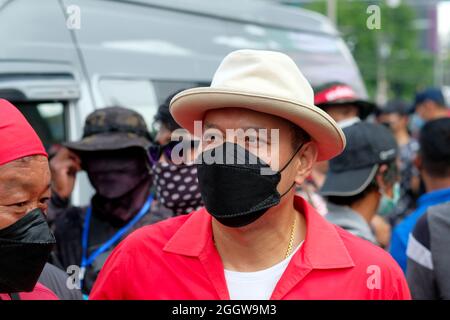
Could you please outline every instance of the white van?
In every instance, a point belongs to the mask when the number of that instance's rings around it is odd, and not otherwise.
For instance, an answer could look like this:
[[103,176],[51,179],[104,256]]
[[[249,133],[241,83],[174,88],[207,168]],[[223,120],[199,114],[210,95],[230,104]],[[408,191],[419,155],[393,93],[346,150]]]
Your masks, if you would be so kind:
[[[0,0],[0,97],[8,99],[20,108],[35,128],[47,147],[66,140],[75,140],[81,137],[85,117],[95,109],[113,105],[119,105],[135,109],[145,117],[150,127],[158,105],[170,94],[179,89],[208,84],[221,59],[231,51],[242,48],[266,49],[285,52],[293,58],[313,85],[329,81],[342,81],[351,85],[363,98],[367,95],[356,65],[348,49],[335,29],[326,18],[316,13],[271,2],[258,0],[79,0]],[[81,174],[72,198],[73,204],[87,204],[92,193],[85,175]]]

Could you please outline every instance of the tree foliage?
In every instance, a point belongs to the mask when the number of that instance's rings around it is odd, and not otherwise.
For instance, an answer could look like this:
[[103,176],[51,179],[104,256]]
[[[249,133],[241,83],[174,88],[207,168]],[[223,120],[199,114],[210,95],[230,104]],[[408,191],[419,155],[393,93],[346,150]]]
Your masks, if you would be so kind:
[[[389,97],[402,97],[410,100],[418,88],[431,85],[433,78],[433,55],[420,47],[420,34],[414,26],[415,11],[403,1],[401,5],[396,8],[388,7],[384,1],[373,1],[380,9],[380,29],[370,30],[367,26],[367,20],[371,14],[366,12],[368,7],[371,3],[364,1],[340,0],[337,5],[337,26],[353,55],[359,67],[370,96],[374,97],[377,86],[377,74],[380,63],[384,65],[386,78],[389,90]],[[317,1],[304,6],[308,9],[326,14],[326,1]],[[384,59],[380,53],[380,50],[384,46],[386,54]]]

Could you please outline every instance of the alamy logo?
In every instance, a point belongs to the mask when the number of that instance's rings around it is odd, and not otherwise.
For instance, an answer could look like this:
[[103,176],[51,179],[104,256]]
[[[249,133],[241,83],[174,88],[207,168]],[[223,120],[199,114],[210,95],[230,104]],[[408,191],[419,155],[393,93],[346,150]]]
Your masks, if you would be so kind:
[[83,269],[76,265],[69,265],[66,271],[67,271],[68,277],[66,281],[66,285],[69,290],[75,290],[73,289],[80,290],[81,288],[81,280],[83,276]]
[[366,271],[369,276],[366,283],[367,284],[367,288],[371,290],[376,289],[381,289],[381,269],[379,266],[375,265],[371,265],[367,267]]
[[79,6],[75,5],[68,5],[66,9],[67,16],[66,23],[67,28],[73,30],[71,29],[79,30],[81,27],[81,10]]
[[381,29],[381,10],[379,6],[377,5],[371,5],[367,7],[366,13],[370,15],[369,16],[366,21],[366,25],[369,30],[377,30]]

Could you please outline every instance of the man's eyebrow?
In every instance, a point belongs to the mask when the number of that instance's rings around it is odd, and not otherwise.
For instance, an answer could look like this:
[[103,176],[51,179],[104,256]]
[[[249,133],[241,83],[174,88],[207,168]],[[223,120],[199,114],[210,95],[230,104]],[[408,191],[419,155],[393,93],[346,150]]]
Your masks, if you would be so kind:
[[225,133],[225,131],[221,129],[221,128],[216,125],[209,123],[205,123],[204,128],[206,130],[211,129],[215,129],[219,131],[223,134]]
[[269,131],[269,129],[262,127],[247,126],[247,127],[240,128],[243,129],[245,131],[252,129],[258,132],[260,130],[265,130]]
[[211,128],[219,129],[216,125],[209,123],[205,123],[204,128],[207,129],[213,129]]

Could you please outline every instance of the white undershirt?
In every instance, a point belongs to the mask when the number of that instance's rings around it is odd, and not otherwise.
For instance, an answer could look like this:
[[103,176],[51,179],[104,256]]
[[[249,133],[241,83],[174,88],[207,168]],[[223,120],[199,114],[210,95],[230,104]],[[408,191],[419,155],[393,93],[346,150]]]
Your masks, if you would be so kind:
[[269,300],[278,282],[292,258],[302,245],[303,241],[294,251],[291,255],[279,263],[267,269],[254,272],[241,272],[226,270],[225,268],[225,277],[231,301],[232,300]]

